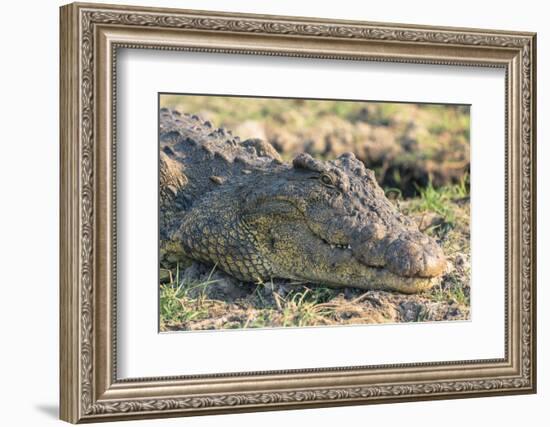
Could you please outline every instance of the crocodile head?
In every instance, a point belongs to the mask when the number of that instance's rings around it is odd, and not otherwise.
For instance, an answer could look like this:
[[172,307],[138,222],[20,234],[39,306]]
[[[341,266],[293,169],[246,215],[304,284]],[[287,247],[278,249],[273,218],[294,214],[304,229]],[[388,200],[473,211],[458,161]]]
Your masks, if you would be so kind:
[[291,167],[284,165],[276,171],[252,174],[223,186],[190,211],[183,225],[184,246],[199,259],[216,263],[227,272],[243,280],[265,280],[273,276],[336,286],[394,290],[409,293],[422,291],[431,287],[445,269],[446,261],[442,250],[432,238],[420,232],[415,224],[396,209],[376,182],[374,174],[349,152],[332,161],[319,161],[306,154],[297,155]]
[[349,152],[332,161],[319,161],[306,154],[300,154],[293,160],[293,168],[271,180],[270,185],[257,185],[247,194],[240,212],[241,219],[260,244],[262,256],[270,259],[274,275],[340,286],[389,289],[405,292],[416,292],[430,287],[436,277],[442,274],[446,266],[444,254],[434,239],[420,232],[414,223],[398,211],[387,198],[375,179],[374,174]]

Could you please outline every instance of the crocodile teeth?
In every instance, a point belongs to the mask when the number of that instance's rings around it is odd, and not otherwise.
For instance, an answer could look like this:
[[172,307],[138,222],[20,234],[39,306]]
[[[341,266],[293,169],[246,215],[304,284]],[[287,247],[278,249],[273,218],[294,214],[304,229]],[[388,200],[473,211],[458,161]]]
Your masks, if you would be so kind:
[[338,248],[339,249],[346,249],[351,250],[351,245],[347,244],[335,244],[329,243],[329,245],[331,248],[332,249]]

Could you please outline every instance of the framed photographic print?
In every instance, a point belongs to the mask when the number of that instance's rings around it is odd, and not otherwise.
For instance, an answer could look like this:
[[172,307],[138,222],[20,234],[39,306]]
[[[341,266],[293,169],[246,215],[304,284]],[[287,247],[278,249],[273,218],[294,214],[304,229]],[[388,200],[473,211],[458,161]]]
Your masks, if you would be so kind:
[[526,393],[536,392],[536,325],[535,34],[529,33],[87,4],[73,4],[61,7],[61,347],[60,352],[61,418],[72,423],[83,422]]

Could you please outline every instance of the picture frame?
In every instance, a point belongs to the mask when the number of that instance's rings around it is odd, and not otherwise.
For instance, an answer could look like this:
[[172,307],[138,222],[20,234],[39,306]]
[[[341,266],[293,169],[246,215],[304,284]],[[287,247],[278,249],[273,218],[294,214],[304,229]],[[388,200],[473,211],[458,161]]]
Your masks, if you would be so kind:
[[[532,393],[536,392],[536,37],[535,33],[347,21],[76,3],[60,8],[60,123],[61,165],[60,188],[60,419],[73,423],[270,410],[275,410]],[[402,64],[423,64],[453,67],[486,67],[502,69],[506,77],[501,96],[505,99],[504,190],[504,284],[504,358],[376,364],[315,368],[279,369],[230,373],[221,371],[207,374],[127,378],[119,379],[118,345],[122,340],[117,325],[117,308],[122,304],[117,293],[117,257],[121,256],[117,241],[117,164],[117,86],[120,82],[116,70],[118,52],[123,49],[300,58]]]

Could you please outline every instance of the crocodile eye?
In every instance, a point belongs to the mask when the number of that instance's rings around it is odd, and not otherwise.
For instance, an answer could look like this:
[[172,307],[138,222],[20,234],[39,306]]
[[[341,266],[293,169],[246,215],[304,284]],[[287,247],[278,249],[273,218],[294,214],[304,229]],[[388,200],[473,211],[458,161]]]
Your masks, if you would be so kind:
[[334,187],[334,185],[333,178],[328,174],[322,174],[320,177],[321,182],[325,185],[330,187]]

